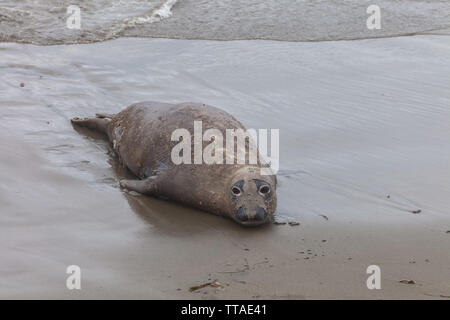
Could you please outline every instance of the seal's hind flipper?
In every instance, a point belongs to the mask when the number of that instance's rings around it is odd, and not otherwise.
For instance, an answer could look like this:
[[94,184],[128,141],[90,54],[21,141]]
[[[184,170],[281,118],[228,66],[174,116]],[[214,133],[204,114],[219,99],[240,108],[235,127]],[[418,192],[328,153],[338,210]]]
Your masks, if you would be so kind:
[[156,194],[157,189],[156,188],[155,177],[148,177],[148,178],[141,180],[120,180],[120,186],[127,189],[131,191],[134,191],[143,194]]
[[77,125],[82,127],[86,127],[90,129],[102,132],[106,134],[108,125],[111,121],[111,119],[103,118],[89,118],[81,119],[76,117],[71,120],[71,122],[75,125]]
[[96,113],[96,117],[98,118],[102,118],[102,119],[104,118],[111,119],[115,116],[114,114],[102,113]]

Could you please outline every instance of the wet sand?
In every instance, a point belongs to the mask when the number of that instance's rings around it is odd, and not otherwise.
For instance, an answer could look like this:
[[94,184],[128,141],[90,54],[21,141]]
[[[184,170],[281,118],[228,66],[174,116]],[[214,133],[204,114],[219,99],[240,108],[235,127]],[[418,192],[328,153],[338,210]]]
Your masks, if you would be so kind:
[[[450,292],[450,202],[450,164],[450,82],[450,37],[430,35],[387,39],[314,43],[288,43],[264,41],[238,41],[228,42],[146,39],[123,39],[87,45],[42,47],[7,43],[0,43],[0,298],[153,298],[158,299],[285,298],[289,299],[410,298],[449,298]],[[245,229],[228,220],[152,198],[124,193],[118,186],[118,178],[128,175],[117,164],[105,141],[90,132],[73,130],[69,120],[72,116],[89,116],[97,112],[115,112],[132,103],[145,100],[170,102],[197,101],[221,107],[234,115],[248,127],[280,129],[279,215],[300,222],[300,226],[274,225],[253,229]],[[69,291],[65,286],[67,265],[78,264],[82,270],[82,289]],[[368,290],[366,268],[373,263],[381,267],[381,290]],[[189,288],[212,280],[218,280],[224,287],[207,287],[191,293]],[[399,280],[414,280],[416,284],[401,284]]]

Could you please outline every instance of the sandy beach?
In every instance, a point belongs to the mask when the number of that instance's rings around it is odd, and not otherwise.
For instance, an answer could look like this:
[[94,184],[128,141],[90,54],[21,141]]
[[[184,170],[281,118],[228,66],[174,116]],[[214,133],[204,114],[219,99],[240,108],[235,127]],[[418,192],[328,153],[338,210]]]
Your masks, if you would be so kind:
[[[444,34],[369,40],[316,42],[238,41],[211,41],[125,38],[85,45],[41,46],[0,42],[0,298],[55,298],[250,299],[448,299],[450,295],[450,147],[450,38]],[[213,105],[228,111],[250,128],[279,128],[281,145],[277,221],[298,221],[300,225],[272,225],[248,230],[229,220],[160,200],[127,193],[119,188],[118,179],[128,175],[118,165],[105,140],[93,133],[74,129],[68,120],[75,116],[90,116],[98,112],[116,112],[133,103],[147,100],[174,102],[195,101]],[[77,264],[82,270],[82,289],[69,291],[66,287],[66,267]],[[366,285],[368,265],[378,265],[381,270],[381,290],[369,290]],[[220,287],[206,287],[191,293],[188,288],[215,280],[221,283]],[[403,284],[401,280],[412,280],[415,284]]]

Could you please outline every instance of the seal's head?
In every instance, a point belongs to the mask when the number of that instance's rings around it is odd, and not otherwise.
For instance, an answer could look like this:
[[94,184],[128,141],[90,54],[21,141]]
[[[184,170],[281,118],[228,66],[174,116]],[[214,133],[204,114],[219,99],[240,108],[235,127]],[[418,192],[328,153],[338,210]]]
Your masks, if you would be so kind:
[[229,196],[231,203],[230,214],[232,219],[242,225],[249,226],[259,225],[273,221],[273,214],[276,208],[276,175],[261,175],[259,167],[244,167],[236,171],[232,177],[228,187]]

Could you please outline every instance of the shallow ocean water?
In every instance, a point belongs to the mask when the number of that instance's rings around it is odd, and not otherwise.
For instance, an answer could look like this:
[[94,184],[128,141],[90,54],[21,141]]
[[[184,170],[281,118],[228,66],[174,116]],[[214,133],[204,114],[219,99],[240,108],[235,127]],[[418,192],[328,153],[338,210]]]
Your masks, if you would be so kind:
[[[445,0],[380,0],[375,3],[363,0],[334,1],[330,0],[279,0],[275,1],[263,0],[135,0],[131,1],[113,0],[91,1],[82,0],[74,1],[65,0],[51,1],[21,0],[17,1],[0,1],[0,41],[20,42],[44,44],[84,43],[102,41],[126,36],[131,37],[156,37],[186,39],[233,40],[240,39],[265,39],[287,41],[317,41],[387,37],[445,31],[447,35],[450,27],[450,3]],[[370,5],[376,5],[380,8],[381,18],[381,29],[369,30],[366,25],[366,21],[373,12],[367,12]],[[66,9],[72,4],[80,8],[81,29],[70,29],[66,26],[69,16],[73,16],[74,11]]]

